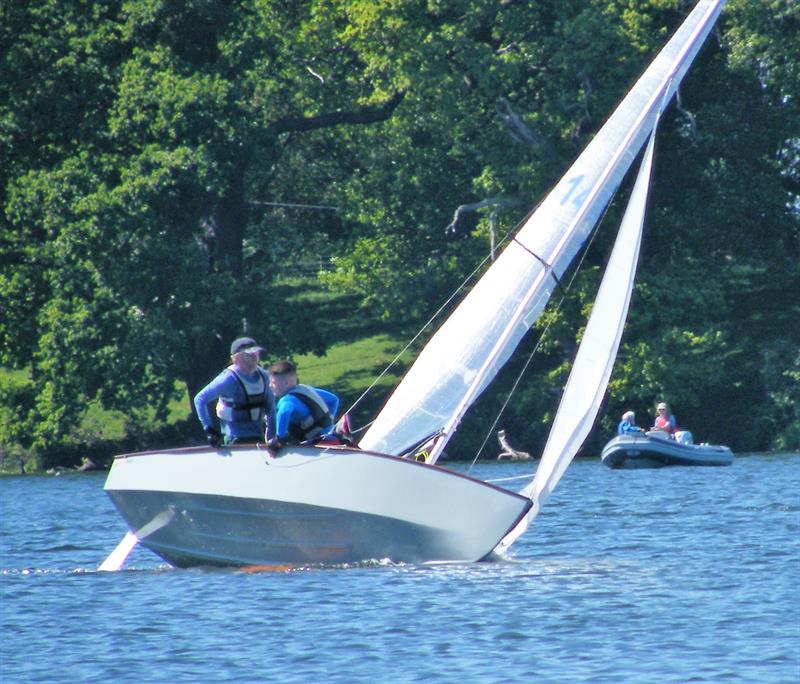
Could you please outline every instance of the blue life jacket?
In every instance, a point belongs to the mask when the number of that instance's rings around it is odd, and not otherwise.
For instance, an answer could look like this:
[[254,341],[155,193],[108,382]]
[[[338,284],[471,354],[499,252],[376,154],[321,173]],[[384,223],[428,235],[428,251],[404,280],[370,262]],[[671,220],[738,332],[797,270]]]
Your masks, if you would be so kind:
[[299,384],[289,389],[287,393],[299,399],[310,410],[310,415],[298,423],[292,422],[289,427],[290,435],[299,441],[306,441],[318,436],[333,425],[333,418],[323,398],[311,387],[307,385]]

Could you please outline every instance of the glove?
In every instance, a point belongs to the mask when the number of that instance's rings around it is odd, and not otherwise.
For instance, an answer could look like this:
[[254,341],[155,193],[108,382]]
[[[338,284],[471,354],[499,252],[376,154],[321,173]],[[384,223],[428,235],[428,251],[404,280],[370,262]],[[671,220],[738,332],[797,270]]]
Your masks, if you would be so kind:
[[280,441],[278,437],[274,437],[267,441],[266,447],[274,457],[278,451],[285,445]]
[[212,427],[205,428],[205,430],[207,441],[210,446],[217,448],[222,444],[222,436],[216,428]]

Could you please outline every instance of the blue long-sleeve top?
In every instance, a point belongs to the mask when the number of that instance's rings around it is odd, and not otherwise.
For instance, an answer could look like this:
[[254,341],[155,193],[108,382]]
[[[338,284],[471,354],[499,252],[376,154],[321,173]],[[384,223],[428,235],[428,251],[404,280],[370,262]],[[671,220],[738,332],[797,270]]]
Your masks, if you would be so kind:
[[621,435],[630,433],[634,433],[643,432],[643,429],[639,427],[627,420],[624,420],[619,423],[618,428],[618,434]]
[[[288,392],[277,401],[276,422],[276,435],[282,442],[290,439],[290,427],[301,423],[311,416],[311,410],[301,399]],[[339,400],[338,396],[326,390],[314,387],[314,389],[324,401],[334,421],[339,407]],[[330,429],[323,431],[327,434],[335,426],[331,425]]]

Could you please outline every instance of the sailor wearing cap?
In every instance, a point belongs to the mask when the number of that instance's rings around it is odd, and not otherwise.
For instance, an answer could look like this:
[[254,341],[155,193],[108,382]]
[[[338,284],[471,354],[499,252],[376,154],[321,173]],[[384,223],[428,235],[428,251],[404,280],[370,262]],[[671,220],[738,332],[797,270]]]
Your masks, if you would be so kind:
[[[275,398],[269,386],[269,375],[259,364],[260,354],[265,351],[252,337],[241,337],[233,341],[230,350],[232,363],[198,393],[194,398],[194,406],[210,445],[217,447],[222,444],[253,443],[266,440],[265,431],[274,424]],[[216,427],[209,410],[209,403],[216,401],[216,416],[219,421],[220,431]]]

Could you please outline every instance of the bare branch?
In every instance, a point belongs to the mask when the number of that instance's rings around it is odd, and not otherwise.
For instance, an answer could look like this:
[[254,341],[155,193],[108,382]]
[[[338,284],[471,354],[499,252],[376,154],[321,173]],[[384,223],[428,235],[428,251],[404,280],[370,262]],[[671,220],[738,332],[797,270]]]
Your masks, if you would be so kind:
[[325,82],[324,78],[310,67],[306,65],[306,70],[313,76],[320,81],[320,83],[324,84]]
[[405,96],[405,92],[400,92],[395,94],[391,99],[379,106],[365,107],[354,110],[333,112],[310,117],[287,117],[273,122],[267,129],[267,133],[274,136],[284,133],[291,132],[309,131],[344,124],[368,124],[388,120]]
[[577,124],[572,137],[577,140],[580,136],[584,125],[593,122],[589,105],[591,96],[593,92],[592,84],[585,72],[582,71],[578,73],[583,89],[579,100],[566,107],[567,112],[577,109],[581,111],[583,115]]
[[506,98],[501,97],[498,100],[496,108],[511,137],[518,142],[529,145],[541,153],[548,159],[553,159],[555,155],[552,145],[546,138],[528,126],[514,110],[509,102]]
[[500,206],[507,207],[521,207],[526,205],[521,200],[510,198],[488,198],[474,203],[461,205],[457,207],[451,222],[445,229],[445,233],[456,233],[464,214],[478,211],[483,208]]
[[517,141],[533,146],[537,146],[538,142],[536,136],[530,128],[524,123],[519,115],[512,109],[511,105],[506,98],[501,97],[498,101],[497,106],[497,110],[504,122],[511,136]]
[[506,430],[498,430],[497,437],[499,442],[503,450],[497,457],[497,460],[528,460],[532,457],[529,452],[518,450],[511,446],[508,442],[505,431]]
[[694,114],[682,107],[682,101],[680,89],[678,89],[676,93],[676,107],[679,112],[685,116],[689,123],[690,135],[693,140],[695,140],[697,135],[696,118]]
[[494,54],[499,56],[515,49],[519,46],[516,41],[515,41],[507,45],[496,50]]

